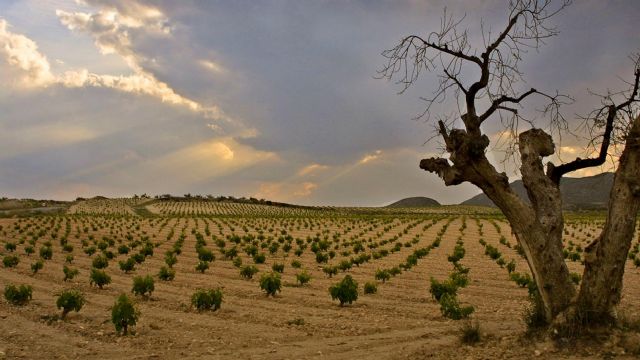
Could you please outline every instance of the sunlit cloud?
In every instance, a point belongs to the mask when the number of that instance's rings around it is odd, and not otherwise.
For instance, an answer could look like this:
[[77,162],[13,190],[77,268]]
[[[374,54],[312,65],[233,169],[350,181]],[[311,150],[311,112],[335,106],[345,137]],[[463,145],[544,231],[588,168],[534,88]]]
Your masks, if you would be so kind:
[[377,159],[382,155],[382,151],[380,150],[376,150],[376,151],[370,154],[366,154],[358,163],[360,164],[364,164],[368,163]]
[[51,74],[50,65],[46,57],[39,52],[37,44],[35,42],[23,35],[14,33],[8,30],[8,24],[5,19],[0,19],[0,53],[9,65],[14,67],[22,71],[23,75],[18,85],[22,87],[45,87],[55,82],[55,77]]
[[301,177],[314,174],[318,172],[320,172],[329,169],[329,166],[314,163],[306,166],[300,169],[297,173],[297,175]]

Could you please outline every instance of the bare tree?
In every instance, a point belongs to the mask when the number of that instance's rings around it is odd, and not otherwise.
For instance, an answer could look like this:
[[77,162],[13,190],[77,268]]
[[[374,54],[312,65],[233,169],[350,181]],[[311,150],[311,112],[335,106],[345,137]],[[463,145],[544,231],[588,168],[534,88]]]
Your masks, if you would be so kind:
[[[493,36],[482,28],[483,48],[472,49],[468,30],[445,13],[439,30],[425,36],[411,35],[403,38],[396,47],[382,52],[387,61],[380,72],[381,77],[398,80],[402,87],[401,93],[417,81],[422,71],[437,72],[440,80],[433,96],[425,98],[427,105],[423,116],[429,118],[433,105],[451,96],[458,102],[463,129],[454,128],[455,119],[446,118],[437,120],[438,135],[443,139],[448,158],[428,158],[420,161],[420,168],[439,175],[447,186],[469,182],[479,187],[503,212],[525,254],[543,304],[547,321],[566,320],[596,323],[608,322],[615,319],[615,308],[620,299],[624,266],[634,232],[640,199],[640,118],[638,110],[638,86],[640,75],[640,57],[635,57],[635,74],[627,90],[602,96],[602,106],[582,119],[592,137],[590,145],[600,149],[596,158],[580,159],[558,165],[548,162],[545,171],[542,160],[556,152],[552,134],[567,131],[567,122],[558,109],[571,98],[557,93],[551,94],[534,89],[518,90],[515,84],[524,78],[519,65],[527,50],[538,47],[559,32],[548,23],[551,18],[570,4],[570,0],[515,0],[510,2],[508,22],[502,31]],[[563,175],[580,169],[603,165],[613,142],[624,149],[619,159],[609,203],[609,212],[603,231],[585,250],[585,270],[579,291],[573,286],[562,252],[562,236],[564,223],[559,185]],[[498,121],[513,134],[520,156],[520,171],[530,204],[519,198],[510,186],[507,175],[496,170],[485,154],[490,141],[480,128],[487,121]],[[544,114],[549,120],[549,131],[536,128],[534,119],[525,118],[521,113],[523,103],[534,96],[545,102]],[[518,133],[521,125],[530,125],[529,130]]]

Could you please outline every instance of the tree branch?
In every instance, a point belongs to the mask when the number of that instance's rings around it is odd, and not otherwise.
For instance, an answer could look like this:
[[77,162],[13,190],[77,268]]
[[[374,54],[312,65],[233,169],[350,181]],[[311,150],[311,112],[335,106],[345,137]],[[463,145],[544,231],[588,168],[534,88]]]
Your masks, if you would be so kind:
[[[633,88],[627,100],[618,105],[611,104],[607,106],[607,115],[603,137],[598,156],[594,158],[581,159],[579,157],[568,163],[563,164],[556,167],[552,163],[548,163],[547,176],[558,185],[561,178],[564,174],[585,168],[603,165],[606,159],[611,141],[612,133],[614,129],[614,123],[617,117],[618,112],[629,106],[633,103],[640,100],[637,98],[638,94],[640,81],[640,67],[636,67]],[[602,113],[603,108],[597,113]]]

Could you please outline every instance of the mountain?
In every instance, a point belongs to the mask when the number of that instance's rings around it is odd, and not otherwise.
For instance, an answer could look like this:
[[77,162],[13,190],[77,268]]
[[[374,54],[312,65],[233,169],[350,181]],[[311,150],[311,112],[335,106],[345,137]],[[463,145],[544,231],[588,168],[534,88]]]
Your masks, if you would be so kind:
[[[564,209],[593,209],[606,208],[608,201],[609,195],[613,182],[614,173],[603,173],[598,175],[588,177],[576,178],[565,177],[561,179],[560,190],[562,195],[563,205]],[[461,205],[475,205],[496,207],[487,196],[483,194],[479,194],[461,203]],[[518,180],[511,183],[512,187],[518,196],[528,202],[528,198],[522,180]]]
[[409,197],[411,198],[406,198],[398,201],[386,206],[388,208],[396,208],[417,207],[421,207],[440,206],[439,202],[433,199],[426,197]]

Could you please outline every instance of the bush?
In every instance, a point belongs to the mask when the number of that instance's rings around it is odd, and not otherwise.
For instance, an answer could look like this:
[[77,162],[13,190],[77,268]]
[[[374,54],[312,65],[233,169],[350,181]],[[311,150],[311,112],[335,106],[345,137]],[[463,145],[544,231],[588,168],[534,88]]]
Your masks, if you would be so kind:
[[474,344],[480,341],[481,339],[480,325],[478,321],[473,322],[468,320],[463,323],[461,328],[461,332],[460,337],[461,342],[465,344]]
[[119,254],[128,254],[130,250],[130,248],[129,247],[123,244],[124,245],[120,245],[117,250]]
[[25,254],[29,255],[28,256],[36,252],[35,251],[35,250],[33,246],[26,246],[24,249]]
[[132,292],[136,295],[142,296],[146,298],[150,297],[155,288],[154,283],[154,279],[149,275],[143,277],[141,276],[134,277],[133,280]]
[[366,282],[364,286],[364,293],[367,294],[373,294],[377,293],[377,284],[374,282]]
[[172,281],[175,277],[175,272],[176,271],[171,268],[164,266],[163,265],[160,269],[158,276],[161,280],[166,281]]
[[380,270],[376,270],[375,277],[376,280],[379,280],[383,282],[383,283],[387,281],[391,278],[391,275],[388,270],[384,269],[378,269]]
[[12,268],[17,266],[19,262],[20,261],[18,257],[14,255],[8,255],[3,257],[3,266],[6,268]]
[[330,278],[338,273],[338,267],[336,266],[324,266],[323,268],[323,272],[328,275],[329,279]]
[[167,252],[165,255],[165,262],[170,268],[178,262],[176,255],[172,252]]
[[199,261],[196,266],[195,269],[200,272],[203,273],[209,268],[209,263],[205,261]]
[[211,289],[207,290],[199,289],[192,295],[191,302],[194,307],[200,311],[205,310],[210,310],[215,311],[220,309],[223,297],[222,291],[219,289]]
[[522,274],[515,272],[514,272],[510,274],[510,276],[511,280],[515,282],[518,286],[523,287],[528,287],[532,284],[534,284],[533,280],[528,273]]
[[572,272],[569,274],[572,281],[575,285],[579,285],[580,281],[581,281],[582,277],[579,273]]
[[33,274],[37,274],[36,273],[43,268],[44,264],[45,263],[41,260],[38,260],[31,264],[31,269]]
[[136,262],[134,258],[130,257],[126,259],[128,260],[120,261],[119,260],[119,264],[120,270],[124,271],[125,273],[129,273],[129,272],[134,270],[135,268]]
[[239,257],[235,257],[232,261],[233,266],[238,268],[242,266],[242,259]]
[[78,269],[70,268],[68,266],[64,265],[63,268],[64,277],[63,281],[71,280],[76,276],[77,276],[79,272]]
[[513,259],[508,263],[506,264],[506,268],[509,274],[510,274],[515,271],[516,267],[516,264],[514,260]]
[[76,290],[63,290],[63,292],[59,295],[57,300],[56,305],[58,309],[62,309],[62,313],[61,318],[64,319],[68,313],[72,311],[79,312],[85,303],[85,299],[83,295],[80,291]]
[[246,265],[248,266],[243,266],[240,271],[240,274],[243,278],[250,279],[259,271],[258,268],[253,265]]
[[301,262],[297,260],[294,260],[291,262],[291,266],[296,269],[301,268],[302,265]]
[[442,282],[437,281],[435,278],[431,277],[430,282],[431,281],[430,292],[434,300],[440,302],[441,298],[446,295],[456,296],[458,287],[456,284],[449,279]]
[[443,294],[439,302],[441,307],[440,309],[443,316],[455,320],[459,320],[463,318],[467,318],[474,310],[473,306],[460,307],[457,299],[455,295],[447,294]]
[[117,333],[120,334],[121,333],[126,336],[128,333],[128,328],[131,326],[135,326],[137,321],[139,317],[139,312],[136,308],[134,304],[129,298],[126,294],[121,294],[117,299],[112,309],[112,322],[114,325]]
[[39,253],[40,257],[45,260],[49,260],[52,258],[53,252],[52,248],[49,246],[44,246],[40,248]]
[[262,264],[265,262],[266,258],[265,254],[264,253],[260,253],[253,256],[253,259],[256,264]]
[[111,277],[104,271],[93,268],[91,269],[90,278],[90,285],[94,285],[99,286],[97,287],[101,289],[106,285],[107,285],[111,283]]
[[301,285],[304,285],[308,283],[311,279],[311,275],[305,271],[304,270],[300,273],[296,274],[296,278],[297,282]]
[[9,252],[14,252],[16,250],[17,246],[16,244],[11,242],[7,242],[6,244],[5,242],[5,250],[7,250]]
[[272,265],[272,269],[274,272],[283,273],[285,266],[283,263],[275,263]]
[[99,255],[94,258],[92,262],[92,266],[97,269],[103,269],[107,267],[109,263],[107,258],[105,256],[101,255]]
[[329,292],[333,300],[338,299],[340,302],[340,306],[342,306],[346,303],[350,304],[358,299],[358,284],[350,275],[346,275],[341,281],[333,285],[329,288]]
[[201,261],[210,262],[215,260],[215,257],[212,251],[206,248],[202,247],[198,247],[197,250],[198,255],[198,259]]
[[267,296],[272,295],[270,296],[275,296],[277,292],[281,291],[281,278],[279,273],[273,272],[268,273],[264,273],[261,277],[260,282],[260,288],[266,292]]
[[32,298],[32,287],[28,285],[23,285],[17,286],[9,284],[5,286],[4,295],[5,299],[12,305],[21,306],[26,305]]

